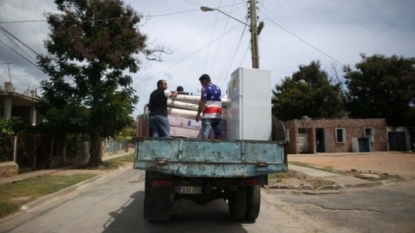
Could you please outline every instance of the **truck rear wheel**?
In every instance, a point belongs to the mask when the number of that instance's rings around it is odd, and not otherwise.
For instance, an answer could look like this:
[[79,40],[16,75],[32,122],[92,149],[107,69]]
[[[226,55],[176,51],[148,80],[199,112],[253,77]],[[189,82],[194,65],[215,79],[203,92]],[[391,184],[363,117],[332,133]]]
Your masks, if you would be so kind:
[[229,212],[230,214],[231,219],[236,220],[243,220],[245,216],[247,204],[247,195],[246,186],[238,186],[238,189],[234,192],[232,194],[228,201]]
[[247,199],[246,208],[245,219],[253,221],[256,220],[259,215],[261,202],[261,193],[259,185],[254,185],[256,186],[248,186],[247,189]]
[[145,186],[144,209],[144,219],[151,221],[168,221],[170,218],[171,209],[173,208],[173,201],[171,196],[172,192],[172,187],[152,187],[152,183],[153,177],[157,177],[164,174],[156,172],[150,171],[146,171],[145,178]]

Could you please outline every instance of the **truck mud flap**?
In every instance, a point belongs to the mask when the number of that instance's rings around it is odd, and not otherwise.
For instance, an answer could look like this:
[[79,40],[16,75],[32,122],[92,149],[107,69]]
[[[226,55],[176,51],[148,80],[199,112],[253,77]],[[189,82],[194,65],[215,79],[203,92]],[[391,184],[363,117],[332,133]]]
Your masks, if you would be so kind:
[[170,215],[173,207],[174,193],[173,189],[170,187],[153,187],[152,185],[153,181],[152,177],[156,177],[158,174],[151,174],[156,172],[150,171],[146,171],[145,180],[145,186],[144,209],[144,219],[151,221],[166,221],[170,220]]
[[237,221],[243,220],[245,216],[246,210],[247,195],[246,186],[238,186],[237,190],[233,192],[232,192],[231,196],[228,201],[228,203],[230,218]]

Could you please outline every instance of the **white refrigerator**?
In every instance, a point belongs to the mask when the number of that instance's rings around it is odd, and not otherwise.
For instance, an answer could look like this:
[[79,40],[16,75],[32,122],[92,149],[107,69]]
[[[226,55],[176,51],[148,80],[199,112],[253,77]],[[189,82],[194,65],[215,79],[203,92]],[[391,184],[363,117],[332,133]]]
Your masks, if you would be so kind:
[[266,70],[255,69],[237,68],[231,75],[231,79],[228,84],[227,89],[228,101],[227,112],[227,131],[228,139],[235,140],[270,140],[272,131],[271,103],[272,91],[270,71]]

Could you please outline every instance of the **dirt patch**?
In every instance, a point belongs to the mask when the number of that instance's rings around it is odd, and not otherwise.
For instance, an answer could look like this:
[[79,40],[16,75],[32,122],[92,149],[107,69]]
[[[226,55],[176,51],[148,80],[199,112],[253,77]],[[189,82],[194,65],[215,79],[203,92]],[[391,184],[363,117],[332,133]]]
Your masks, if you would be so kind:
[[327,185],[333,185],[334,183],[335,182],[328,181],[320,178],[314,177],[309,176],[295,171],[289,170],[285,173],[273,174],[269,176],[268,186],[271,188],[291,188],[308,187],[314,189],[316,189],[322,186]]
[[359,176],[359,175],[364,173],[377,174],[383,179],[415,180],[415,156],[414,154],[398,153],[383,153],[371,152],[373,153],[357,154],[324,154],[302,155],[288,155],[288,162],[300,162],[322,167],[326,167],[343,172],[347,175]]

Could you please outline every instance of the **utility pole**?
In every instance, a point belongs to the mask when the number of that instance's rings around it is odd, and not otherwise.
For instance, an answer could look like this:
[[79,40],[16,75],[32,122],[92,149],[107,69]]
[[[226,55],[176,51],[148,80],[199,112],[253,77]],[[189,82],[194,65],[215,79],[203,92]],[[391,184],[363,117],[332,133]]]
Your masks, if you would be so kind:
[[259,60],[258,41],[258,34],[257,21],[256,4],[256,0],[249,0],[250,2],[250,17],[251,25],[250,23],[251,38],[251,42],[252,62],[252,68],[260,69],[259,68]]
[[254,68],[258,69],[259,67],[259,57],[258,40],[258,36],[264,27],[264,23],[262,20],[257,28],[257,15],[256,0],[249,0],[246,2],[250,4],[248,15],[249,13],[250,21],[250,25],[224,12],[217,8],[213,8],[205,6],[201,6],[201,10],[205,12],[213,11],[217,11],[243,24],[250,27],[251,37],[251,44],[252,64],[252,68]]
[[1,64],[6,64],[8,68],[9,80],[9,82],[11,82],[11,78],[10,69],[9,65],[14,63],[0,63]]

